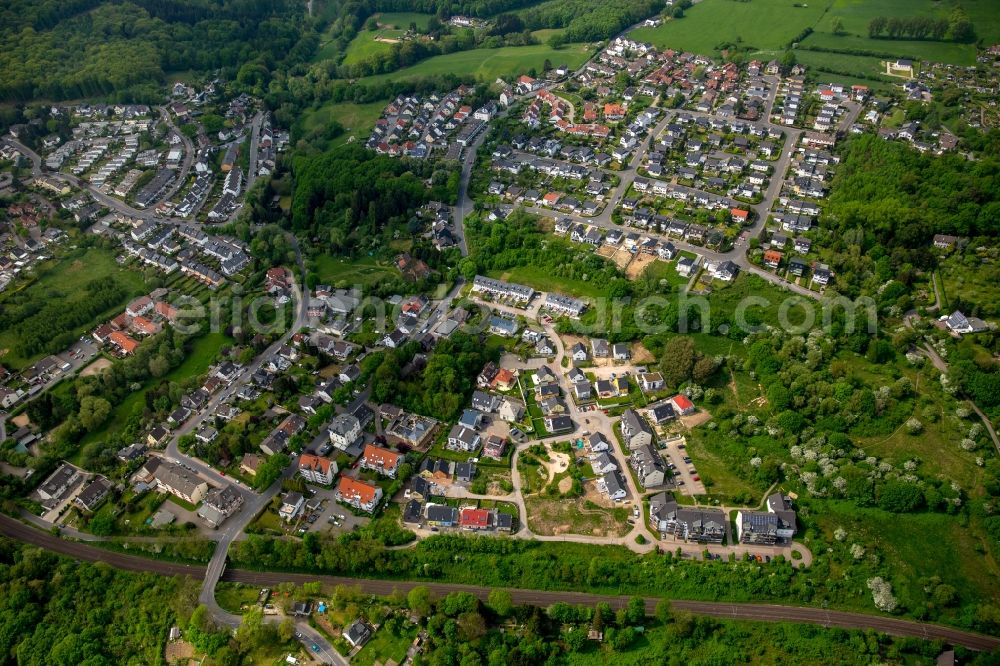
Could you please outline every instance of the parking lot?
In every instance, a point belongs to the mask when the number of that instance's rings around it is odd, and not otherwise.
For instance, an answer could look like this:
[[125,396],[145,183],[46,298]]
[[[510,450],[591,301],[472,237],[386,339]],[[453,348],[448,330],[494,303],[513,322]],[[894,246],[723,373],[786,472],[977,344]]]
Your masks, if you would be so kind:
[[707,493],[705,487],[699,476],[695,467],[686,453],[686,442],[684,437],[671,440],[665,440],[665,447],[662,452],[675,477],[678,489],[683,495],[699,495]]
[[[308,530],[326,534],[336,534],[353,531],[357,527],[368,523],[369,519],[353,515],[347,508],[337,503],[334,499],[334,490],[309,485],[309,490],[315,492],[312,501],[322,501],[321,507],[307,516],[300,526],[307,526]],[[312,515],[316,516],[315,520],[308,522]]]

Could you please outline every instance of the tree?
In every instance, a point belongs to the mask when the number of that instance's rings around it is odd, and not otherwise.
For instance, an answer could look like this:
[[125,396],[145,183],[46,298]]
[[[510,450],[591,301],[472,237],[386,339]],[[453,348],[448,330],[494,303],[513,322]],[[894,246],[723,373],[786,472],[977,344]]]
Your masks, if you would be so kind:
[[896,480],[886,481],[881,487],[878,496],[878,507],[884,510],[896,513],[904,513],[918,510],[924,506],[924,495],[920,488],[914,484]]
[[690,379],[696,356],[694,344],[691,338],[682,336],[670,339],[665,346],[660,363],[660,368],[666,382],[670,386],[675,387]]
[[291,618],[286,618],[279,624],[278,631],[278,636],[282,642],[287,642],[291,641],[295,633],[294,625]]
[[670,602],[666,599],[660,599],[657,603],[655,609],[655,617],[664,624],[667,624],[672,618],[672,611]]
[[880,36],[886,28],[889,20],[883,16],[877,16],[870,20],[868,28],[870,37],[873,38]]
[[794,53],[791,49],[787,49],[782,55],[779,61],[779,64],[782,70],[787,72],[793,68],[798,63]]
[[150,359],[148,366],[150,374],[157,379],[168,373],[170,369],[170,364],[168,359],[160,354]]
[[835,17],[832,23],[832,27],[833,33],[837,35],[841,35],[845,33],[844,23],[840,17]]
[[263,614],[261,608],[255,606],[250,608],[242,615],[242,621],[236,633],[235,640],[238,647],[238,651],[242,654],[248,653],[258,645],[262,636],[263,624]]
[[416,586],[409,591],[407,595],[407,605],[412,612],[421,617],[427,617],[432,611],[431,590],[425,586]]
[[78,416],[80,422],[86,430],[93,431],[103,424],[109,415],[111,410],[111,405],[109,401],[103,398],[91,396],[87,396],[81,400]]
[[503,589],[495,588],[488,594],[487,606],[495,612],[499,617],[504,618],[508,617],[513,609],[513,604],[511,594]]
[[644,600],[640,597],[631,597],[628,602],[626,609],[626,619],[629,624],[634,625],[642,625],[645,619],[645,605]]
[[716,370],[716,364],[714,359],[707,357],[701,357],[694,365],[692,371],[692,379],[697,383],[702,384],[709,380]]

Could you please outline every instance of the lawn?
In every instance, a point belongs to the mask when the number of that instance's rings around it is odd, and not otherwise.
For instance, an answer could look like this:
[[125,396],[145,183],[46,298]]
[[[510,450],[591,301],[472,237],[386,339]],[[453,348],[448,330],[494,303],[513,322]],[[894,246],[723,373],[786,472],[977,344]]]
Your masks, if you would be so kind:
[[417,633],[417,625],[408,625],[399,635],[395,635],[387,629],[378,630],[370,641],[351,659],[351,664],[358,666],[370,666],[376,662],[387,663],[390,659],[398,664],[404,661],[409,647]]
[[591,298],[598,298],[608,295],[603,285],[552,275],[548,269],[535,266],[522,266],[500,271],[489,272],[489,277],[527,285],[538,290],[553,291],[574,297]]
[[684,18],[677,20],[668,20],[656,28],[638,28],[630,34],[636,40],[652,42],[657,48],[670,48],[708,55],[718,52],[727,44],[735,44],[761,52],[760,57],[776,56],[806,27],[814,26],[825,13],[829,0],[812,3],[796,3],[791,0],[754,0],[750,2],[734,2],[730,0],[704,0],[686,11]]
[[396,277],[398,274],[395,268],[382,264],[370,257],[362,257],[348,260],[343,258],[324,254],[316,257],[314,261],[318,280],[321,283],[344,287],[359,285],[363,288],[369,287],[386,278]]
[[676,263],[657,260],[648,265],[643,272],[647,275],[651,275],[661,283],[665,282],[671,292],[679,290],[689,283],[690,278],[680,275],[676,270]]
[[[30,302],[51,303],[54,299],[70,308],[86,295],[79,287],[92,280],[113,280],[124,288],[125,295],[120,304],[102,313],[86,324],[77,328],[73,333],[80,335],[92,330],[98,323],[110,318],[121,310],[128,301],[146,291],[142,274],[119,267],[112,252],[97,248],[88,248],[44,263],[36,271],[36,278],[30,282],[19,280],[20,286],[7,290],[0,301],[0,308],[4,307],[15,295]],[[12,329],[0,331],[0,358],[5,366],[17,370],[29,365],[46,354],[38,354],[28,357],[21,357],[12,350],[17,336]]]
[[585,62],[594,50],[590,44],[573,44],[557,49],[541,44],[536,45],[464,51],[432,57],[417,64],[391,73],[365,77],[358,80],[359,84],[376,85],[398,80],[451,74],[461,77],[473,77],[484,82],[491,82],[500,77],[523,73],[532,68],[540,72],[546,59],[554,63],[565,64],[571,68],[576,68]]

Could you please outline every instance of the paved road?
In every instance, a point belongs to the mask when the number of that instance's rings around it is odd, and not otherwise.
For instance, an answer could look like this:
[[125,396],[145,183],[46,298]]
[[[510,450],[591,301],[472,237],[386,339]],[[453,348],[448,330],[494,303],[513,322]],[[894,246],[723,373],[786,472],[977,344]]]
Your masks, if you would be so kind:
[[158,201],[169,201],[185,184],[195,156],[195,150],[192,142],[174,123],[169,113],[165,107],[159,107],[161,118],[168,128],[179,136],[184,146],[184,155],[181,167],[174,182],[163,196],[160,197]]
[[[976,650],[994,650],[1000,648],[999,638],[939,625],[868,614],[781,605],[671,600],[673,610],[730,619],[778,622],[795,622],[862,630],[871,629],[895,635],[942,641]],[[202,578],[206,567],[155,560],[104,550],[88,544],[64,540],[24,524],[8,516],[0,514],[0,534],[79,560],[101,562],[125,570]],[[491,589],[487,587],[451,584],[366,579],[274,572],[255,572],[236,569],[227,571],[224,580],[264,586],[274,586],[284,582],[302,583],[317,580],[328,585],[359,585],[368,594],[388,595],[397,589],[404,592],[418,585],[426,585],[439,597],[454,591],[467,591],[484,600]],[[512,600],[518,604],[535,604],[543,607],[558,602],[587,605],[605,602],[616,608],[624,607],[629,597],[586,593],[511,589]],[[659,598],[646,598],[647,611],[652,613]]]

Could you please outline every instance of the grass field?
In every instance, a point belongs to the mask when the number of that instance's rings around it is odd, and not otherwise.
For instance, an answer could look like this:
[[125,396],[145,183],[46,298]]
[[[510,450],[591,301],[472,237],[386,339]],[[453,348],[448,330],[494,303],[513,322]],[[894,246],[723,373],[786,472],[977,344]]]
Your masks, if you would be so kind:
[[[876,553],[880,560],[892,563],[892,580],[895,594],[905,606],[916,607],[915,601],[924,598],[922,578],[936,576],[956,589],[960,598],[990,600],[1000,599],[1000,574],[992,558],[982,556],[980,539],[976,532],[953,517],[941,513],[893,514],[876,509],[860,509],[848,502],[824,501],[810,512],[831,543],[833,531],[840,526],[849,534],[846,543],[861,543],[869,553]],[[848,567],[835,566],[830,573],[831,580],[851,575]]]
[[335,145],[347,142],[350,137],[363,137],[368,135],[385,106],[386,100],[363,104],[345,103],[323,105],[317,109],[307,111],[302,119],[304,137],[321,136],[325,127],[333,121],[341,123],[345,129],[345,133],[335,138],[331,143]]
[[534,266],[521,266],[502,271],[494,271],[489,273],[489,277],[527,285],[542,291],[556,291],[570,296],[595,298],[605,296],[607,293],[603,285],[555,276],[547,269]]
[[[883,70],[881,65],[882,59],[874,56],[864,56],[797,49],[795,53],[797,62],[805,65],[811,69],[821,69],[837,72],[837,74],[829,74],[828,77],[841,83],[840,72],[849,73],[859,76],[877,76]],[[886,85],[892,85],[892,80],[886,77]],[[819,79],[824,79],[825,74],[817,73]],[[871,85],[868,81],[864,81],[866,85]],[[894,82],[898,84],[898,79]]]
[[[659,48],[668,47],[709,55],[718,52],[727,44],[750,48],[754,56],[764,58],[777,55],[807,27],[815,31],[803,40],[802,46],[829,49],[860,50],[897,57],[909,57],[962,65],[975,64],[975,45],[930,41],[874,39],[868,37],[868,23],[876,16],[899,17],[928,16],[934,18],[947,18],[955,4],[938,0],[880,0],[876,2],[863,2],[859,0],[821,0],[815,3],[797,3],[792,0],[754,0],[750,2],[735,2],[731,0],[704,0],[688,10],[683,19],[667,21],[657,28],[637,28],[631,35],[636,39],[650,42]],[[960,3],[975,26],[978,39],[987,45],[1000,41],[1000,14],[992,0],[971,0]],[[833,34],[834,22],[838,18],[843,24],[844,34]]]
[[387,27],[391,26],[395,29],[402,31],[407,30],[411,22],[416,24],[418,30],[426,30],[432,15],[413,12],[385,12],[377,15],[377,19],[380,24]]
[[387,277],[394,277],[399,274],[390,266],[379,264],[374,258],[364,257],[351,260],[346,260],[328,255],[320,255],[315,260],[315,269],[320,283],[336,285],[343,282],[346,286],[360,285],[364,287],[370,286]]
[[[76,335],[86,333],[98,323],[109,318],[121,310],[127,302],[145,291],[142,274],[119,267],[112,252],[96,248],[90,248],[81,253],[76,253],[47,262],[37,270],[37,278],[32,282],[7,290],[0,301],[0,308],[14,295],[26,297],[29,302],[50,302],[54,299],[70,307],[86,295],[79,287],[91,280],[113,280],[124,288],[125,296],[119,305],[100,314],[91,321],[75,330]],[[0,361],[9,368],[21,369],[46,354],[38,354],[27,358],[18,356],[12,349],[17,337],[12,330],[0,331]]]
[[803,7],[795,7],[793,0],[754,0],[750,2],[735,2],[731,0],[704,0],[688,10],[683,19],[666,21],[656,28],[637,28],[631,35],[636,39],[650,42],[660,49],[666,47],[710,55],[717,52],[728,42],[762,52],[762,56],[777,54],[806,27],[815,25],[823,15],[828,2],[802,3]]
[[557,50],[543,44],[526,46],[471,50],[432,57],[415,65],[390,73],[361,78],[358,82],[364,84],[376,84],[412,78],[450,74],[461,76],[472,76],[483,81],[491,82],[498,77],[523,73],[532,67],[541,72],[545,59],[549,59],[554,64],[565,64],[572,68],[577,67],[587,60],[594,50],[589,44],[572,44]]
[[347,65],[358,64],[373,56],[391,51],[393,43],[378,40],[378,38],[389,39],[398,39],[403,31],[391,30],[385,30],[369,31],[365,30],[358,33],[346,50],[342,64]]

